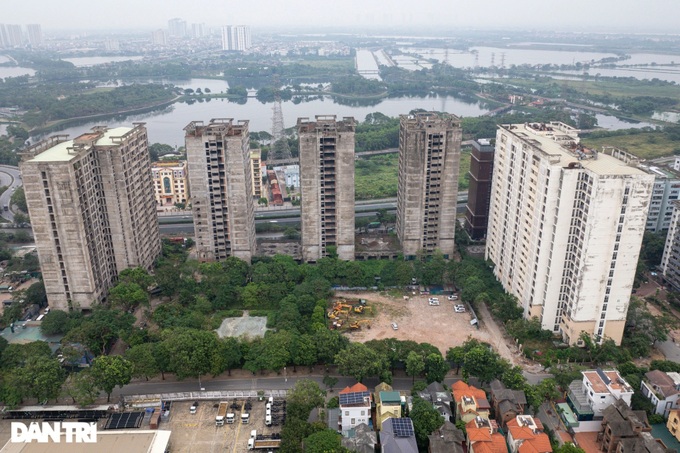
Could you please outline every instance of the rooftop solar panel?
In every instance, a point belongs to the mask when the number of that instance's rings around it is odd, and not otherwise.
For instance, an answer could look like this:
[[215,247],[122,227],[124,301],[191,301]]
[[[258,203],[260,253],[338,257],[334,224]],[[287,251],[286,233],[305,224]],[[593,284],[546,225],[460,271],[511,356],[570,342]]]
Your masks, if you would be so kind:
[[339,405],[348,405],[362,403],[369,397],[369,392],[365,391],[366,392],[357,392],[342,394],[339,395]]
[[144,416],[144,412],[127,412],[129,413],[116,414],[112,414],[105,424],[104,429],[120,429],[139,428],[141,425]]
[[412,421],[410,418],[392,418],[392,425],[395,436],[400,437],[410,437],[414,435],[414,431]]

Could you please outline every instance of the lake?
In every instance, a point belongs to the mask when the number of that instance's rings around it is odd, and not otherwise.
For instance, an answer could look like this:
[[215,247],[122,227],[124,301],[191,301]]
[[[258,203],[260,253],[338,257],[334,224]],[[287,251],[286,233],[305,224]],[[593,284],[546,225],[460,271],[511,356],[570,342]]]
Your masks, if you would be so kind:
[[33,76],[36,72],[34,69],[22,67],[0,67],[0,80],[9,77],[17,77],[25,75]]
[[[647,66],[643,67],[631,68],[626,67],[612,68],[601,68],[597,67],[591,68],[585,72],[592,77],[599,75],[603,77],[632,77],[639,80],[648,80],[657,79],[680,84],[680,67],[676,66]],[[584,71],[559,71],[559,73],[569,75],[572,77],[579,77],[583,75]],[[680,57],[677,58],[680,62]]]
[[[111,127],[128,126],[135,122],[146,122],[150,143],[158,142],[178,146],[184,146],[184,127],[191,121],[208,121],[213,118],[231,118],[250,121],[250,131],[271,131],[272,127],[273,103],[263,104],[253,98],[248,98],[246,103],[241,105],[222,99],[213,99],[208,102],[190,104],[176,103],[162,110],[136,115],[119,116],[106,120],[92,121],[50,133],[49,135],[60,133],[69,134],[72,138],[85,132],[97,125],[107,124]],[[358,121],[363,121],[368,113],[379,112],[392,117],[407,113],[414,109],[445,111],[459,116],[470,117],[480,116],[488,111],[476,103],[470,104],[450,96],[433,96],[416,98],[405,97],[376,100],[374,105],[363,105],[354,106],[339,104],[330,98],[317,99],[297,104],[291,101],[283,102],[282,107],[285,128],[295,126],[298,117],[307,117],[312,118],[316,115],[334,114],[339,117],[352,116]],[[196,87],[205,87],[204,79],[193,79]]]

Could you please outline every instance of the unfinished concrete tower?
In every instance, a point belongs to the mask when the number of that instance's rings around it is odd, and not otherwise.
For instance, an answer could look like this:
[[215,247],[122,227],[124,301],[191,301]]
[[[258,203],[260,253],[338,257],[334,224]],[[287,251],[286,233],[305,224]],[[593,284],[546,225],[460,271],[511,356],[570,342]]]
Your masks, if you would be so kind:
[[161,248],[146,129],[141,122],[132,127],[109,128],[101,126],[70,141],[66,135],[59,135],[38,143],[28,150],[21,168],[26,197],[48,301],[51,307],[63,310],[86,310],[104,300],[122,270],[132,267],[142,267],[150,271]]
[[355,219],[354,202],[355,119],[348,116],[337,122],[335,115],[315,116],[315,122],[305,118],[299,118],[297,123],[299,139],[302,241],[302,259],[307,262],[314,262],[327,255],[330,247],[336,247],[339,259],[354,260],[354,240]]
[[429,256],[439,249],[447,259],[453,256],[455,246],[454,241],[457,203],[461,134],[460,119],[454,115],[442,113],[428,112],[411,115],[402,115],[400,119],[399,163],[396,230],[405,258],[411,259],[422,251]]
[[206,125],[201,122],[192,122],[184,128],[191,193],[191,199],[198,259],[202,261],[220,261],[232,255],[249,263],[256,250],[252,177],[250,158],[248,120],[234,123],[232,118],[226,119],[213,119]]

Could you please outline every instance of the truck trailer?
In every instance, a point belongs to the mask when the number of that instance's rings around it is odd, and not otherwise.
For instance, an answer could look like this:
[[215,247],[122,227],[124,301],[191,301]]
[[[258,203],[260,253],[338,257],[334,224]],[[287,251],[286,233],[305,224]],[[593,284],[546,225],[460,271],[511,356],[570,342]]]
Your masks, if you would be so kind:
[[215,421],[216,422],[216,426],[223,426],[225,422],[225,420],[227,413],[228,407],[228,403],[226,402],[221,402],[219,403],[218,412]]

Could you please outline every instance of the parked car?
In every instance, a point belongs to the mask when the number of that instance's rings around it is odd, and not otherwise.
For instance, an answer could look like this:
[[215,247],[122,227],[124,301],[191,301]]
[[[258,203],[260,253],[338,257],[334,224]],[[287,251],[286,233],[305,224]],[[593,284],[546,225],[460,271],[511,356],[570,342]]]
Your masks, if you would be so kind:
[[454,294],[455,295],[449,295],[447,299],[451,301],[455,301],[458,300],[458,295]]
[[429,301],[429,305],[432,306],[439,306],[440,304],[438,300],[434,300],[430,299]]
[[454,307],[454,311],[457,313],[461,313],[466,311],[466,309],[464,305],[455,305]]
[[190,410],[190,414],[196,414],[198,405],[198,402],[195,402],[191,405]]
[[391,325],[393,329],[394,330],[398,330],[398,324],[394,322]]

